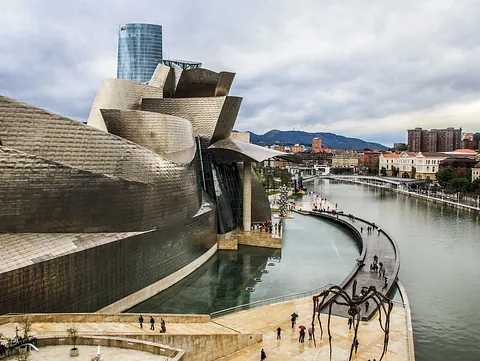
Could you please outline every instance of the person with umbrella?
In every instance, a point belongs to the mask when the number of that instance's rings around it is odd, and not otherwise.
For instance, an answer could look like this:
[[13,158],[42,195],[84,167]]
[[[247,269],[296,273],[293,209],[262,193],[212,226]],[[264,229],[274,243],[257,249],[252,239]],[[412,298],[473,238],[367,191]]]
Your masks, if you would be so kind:
[[300,329],[299,340],[300,343],[304,343],[305,333],[305,329],[307,328],[303,325],[300,325],[299,328]]
[[297,315],[294,311],[291,316],[292,328],[293,329],[295,328],[296,320],[298,317],[298,313]]

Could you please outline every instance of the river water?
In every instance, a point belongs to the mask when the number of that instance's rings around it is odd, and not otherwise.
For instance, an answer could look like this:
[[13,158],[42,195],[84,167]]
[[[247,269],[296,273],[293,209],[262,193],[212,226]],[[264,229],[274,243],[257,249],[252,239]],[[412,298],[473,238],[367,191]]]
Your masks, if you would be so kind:
[[[343,184],[332,181],[317,179],[307,186],[336,204],[346,212],[373,221],[392,235],[399,245],[401,261],[399,278],[407,290],[411,305],[415,344],[416,361],[480,361],[480,222],[478,216],[473,214],[367,186]],[[128,311],[147,313],[208,313],[258,300],[311,290],[329,283],[339,284],[351,270],[359,253],[358,246],[349,232],[343,228],[330,222],[307,216],[294,215],[294,219],[285,221],[282,251],[252,247],[240,247],[238,251],[220,251],[196,271],[175,285],[136,306]],[[247,287],[255,288],[251,293]]]
[[460,360],[465,361],[480,361],[480,224],[479,217],[474,214],[368,186],[341,184],[326,180],[315,180],[315,190],[343,209],[347,213],[352,213],[376,223],[392,235],[399,245],[401,262],[399,278],[406,288],[411,305],[415,344],[416,361]]

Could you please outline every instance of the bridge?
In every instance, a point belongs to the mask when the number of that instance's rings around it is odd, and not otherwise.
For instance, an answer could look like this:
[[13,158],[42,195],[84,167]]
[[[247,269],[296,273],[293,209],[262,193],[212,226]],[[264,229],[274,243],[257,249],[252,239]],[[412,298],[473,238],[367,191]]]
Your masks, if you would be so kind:
[[363,184],[371,184],[388,188],[401,189],[408,190],[409,186],[421,184],[425,183],[427,181],[424,179],[415,179],[405,178],[385,177],[373,176],[351,175],[319,175],[318,178],[323,179],[329,179],[341,181],[351,182]]

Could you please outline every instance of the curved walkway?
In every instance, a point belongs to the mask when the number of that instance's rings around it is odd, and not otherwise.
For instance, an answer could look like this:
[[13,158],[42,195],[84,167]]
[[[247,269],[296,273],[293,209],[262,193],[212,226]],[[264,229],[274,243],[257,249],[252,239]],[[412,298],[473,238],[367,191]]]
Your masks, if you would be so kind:
[[[354,280],[357,280],[357,287],[356,291],[358,295],[363,287],[375,286],[377,290],[387,295],[392,289],[398,277],[399,268],[400,264],[398,246],[391,236],[380,227],[380,233],[375,229],[370,233],[367,232],[367,227],[372,227],[373,223],[356,217],[352,218],[344,214],[339,214],[335,215],[326,212],[308,211],[303,214],[307,214],[342,224],[350,228],[359,241],[362,242],[362,252],[359,258],[366,265],[362,267],[356,264],[352,271],[340,285],[351,297],[352,293]],[[380,277],[379,273],[370,271],[370,265],[373,261],[375,254],[378,258],[378,261],[383,263],[387,280],[386,287],[384,278]],[[371,306],[367,313],[364,308],[361,315],[362,319],[367,320],[371,318],[376,310],[376,306],[374,302],[370,302]],[[334,305],[332,308],[332,314],[344,317],[349,317],[347,313],[347,308]]]

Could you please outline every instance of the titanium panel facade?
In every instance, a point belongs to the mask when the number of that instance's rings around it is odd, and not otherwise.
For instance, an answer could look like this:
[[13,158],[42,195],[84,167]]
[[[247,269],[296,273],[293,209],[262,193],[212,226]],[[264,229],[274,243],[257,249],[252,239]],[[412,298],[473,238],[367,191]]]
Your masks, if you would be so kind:
[[[248,157],[264,151],[260,147],[245,144],[232,151],[234,156],[227,158],[225,149],[220,149],[223,159],[220,163],[208,147],[214,142],[218,145],[230,136],[241,102],[241,98],[226,96],[233,80],[233,74],[204,71],[186,71],[181,86],[175,90],[174,79],[179,73],[162,65],[158,67],[149,85],[122,79],[110,79],[103,82],[93,104],[87,125],[5,97],[0,97],[0,246],[7,257],[0,265],[0,314],[7,312],[91,312],[102,308],[158,281],[192,262],[216,244],[217,233],[226,233],[241,227],[243,219],[243,192],[239,166],[235,157]],[[252,192],[253,219],[263,221],[269,217],[269,204],[262,186],[254,177]],[[192,98],[162,98],[166,96],[177,96],[183,94]],[[208,97],[197,97],[208,92]]]
[[166,158],[179,163],[189,164],[194,158],[196,150],[196,146],[194,132],[192,125],[188,120],[173,116],[151,112],[139,111],[129,111],[113,109],[103,109],[101,112],[107,126],[109,133],[114,134],[151,150],[156,153]]
[[[35,261],[35,263],[12,271],[0,273],[0,313],[49,312],[93,312],[141,289],[148,286],[182,268],[202,255],[216,243],[215,206],[180,226],[162,227],[154,231],[123,238],[95,247],[89,247],[79,251]],[[42,234],[35,241],[40,242]],[[3,245],[7,241],[0,238]],[[14,243],[19,240],[9,240]]]
[[151,98],[163,98],[163,88],[159,87],[136,83],[128,80],[118,79],[106,79],[101,84],[93,103],[88,120],[88,125],[104,131],[107,131],[100,109],[141,110],[142,98],[146,97]]
[[197,134],[200,136],[202,147],[206,148],[210,145],[218,123],[222,124],[222,132],[226,135],[228,127],[233,126],[242,100],[242,98],[234,97],[227,97],[192,98],[172,99],[154,99],[144,98],[142,102],[142,110],[172,115],[184,118],[190,121]]

